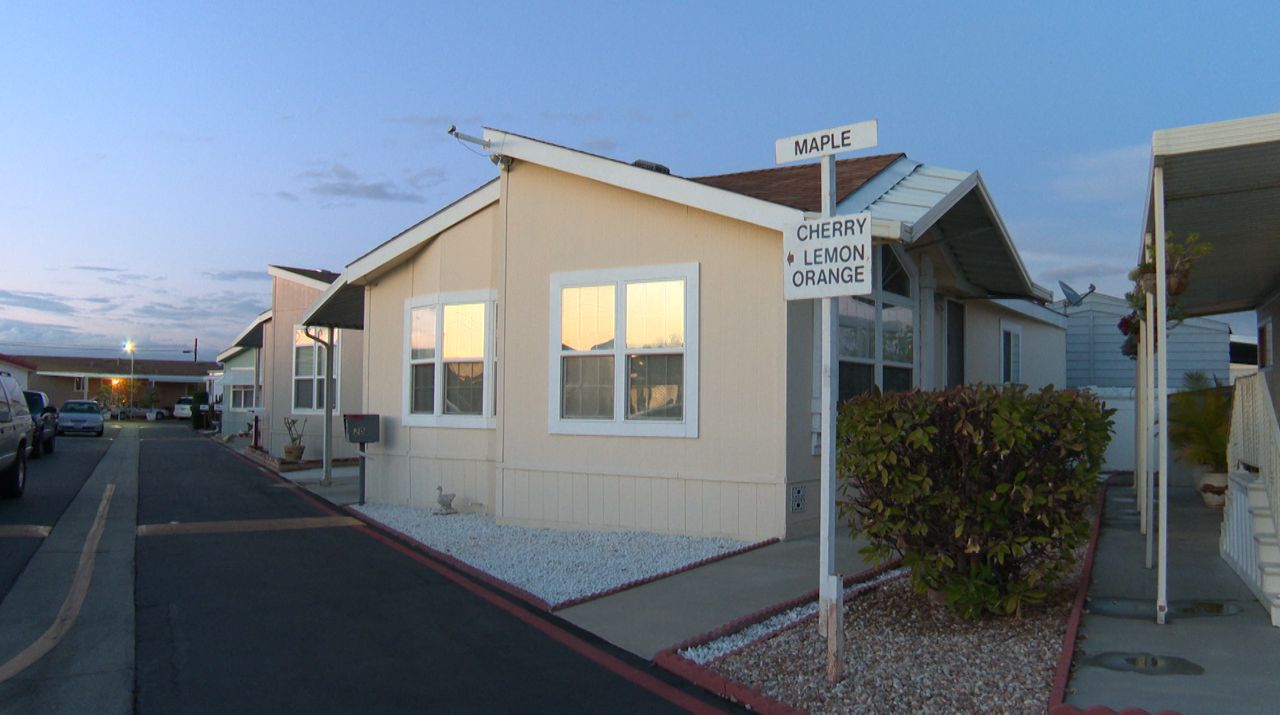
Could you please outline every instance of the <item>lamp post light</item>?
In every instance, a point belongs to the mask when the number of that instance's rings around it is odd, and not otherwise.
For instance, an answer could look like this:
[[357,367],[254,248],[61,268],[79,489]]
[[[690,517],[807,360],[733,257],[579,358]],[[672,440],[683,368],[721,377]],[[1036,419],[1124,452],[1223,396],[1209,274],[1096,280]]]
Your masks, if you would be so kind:
[[130,355],[130,378],[128,388],[128,399],[124,415],[131,415],[134,386],[134,356],[136,349],[136,344],[129,340],[127,340],[124,346],[124,350]]

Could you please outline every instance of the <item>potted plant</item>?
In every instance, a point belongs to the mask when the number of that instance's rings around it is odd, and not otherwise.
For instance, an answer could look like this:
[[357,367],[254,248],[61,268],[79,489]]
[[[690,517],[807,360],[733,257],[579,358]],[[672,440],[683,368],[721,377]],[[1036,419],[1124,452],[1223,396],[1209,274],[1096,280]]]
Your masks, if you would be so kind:
[[[1200,241],[1198,233],[1190,233],[1184,240],[1178,240],[1173,233],[1169,232],[1166,239],[1166,288],[1169,296],[1181,295],[1189,285],[1189,274],[1195,262],[1212,251],[1213,247],[1211,243]],[[1153,261],[1143,261],[1130,272],[1129,276],[1144,293],[1153,292],[1155,287],[1155,266]]]
[[306,446],[302,443],[306,424],[306,418],[298,418],[285,416],[283,420],[289,437],[290,443],[284,446],[284,455],[287,460],[301,461]]
[[1201,372],[1190,372],[1184,379],[1185,391],[1171,396],[1169,402],[1169,439],[1179,458],[1186,462],[1207,468],[1208,472],[1199,477],[1199,490],[1207,506],[1218,508],[1224,506],[1227,487],[1227,450],[1232,412],[1232,395],[1229,387],[1222,386]]

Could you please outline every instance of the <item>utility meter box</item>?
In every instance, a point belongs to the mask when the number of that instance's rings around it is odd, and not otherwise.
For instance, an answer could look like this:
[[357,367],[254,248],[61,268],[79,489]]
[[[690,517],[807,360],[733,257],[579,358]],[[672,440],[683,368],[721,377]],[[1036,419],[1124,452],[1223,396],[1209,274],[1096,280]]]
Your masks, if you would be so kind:
[[348,414],[343,416],[346,435],[348,442],[355,443],[375,443],[380,441],[380,415],[374,414]]

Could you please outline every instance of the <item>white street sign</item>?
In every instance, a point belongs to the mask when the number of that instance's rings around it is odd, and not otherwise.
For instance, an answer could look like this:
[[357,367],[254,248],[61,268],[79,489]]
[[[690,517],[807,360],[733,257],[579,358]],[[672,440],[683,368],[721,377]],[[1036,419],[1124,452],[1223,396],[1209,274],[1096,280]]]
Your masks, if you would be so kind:
[[811,220],[787,226],[783,244],[784,294],[786,300],[838,297],[848,295],[866,295],[872,293],[871,276],[871,217],[869,211],[863,213]]
[[878,144],[878,127],[876,119],[779,139],[775,141],[775,157],[777,165],[825,155],[833,155],[873,147]]

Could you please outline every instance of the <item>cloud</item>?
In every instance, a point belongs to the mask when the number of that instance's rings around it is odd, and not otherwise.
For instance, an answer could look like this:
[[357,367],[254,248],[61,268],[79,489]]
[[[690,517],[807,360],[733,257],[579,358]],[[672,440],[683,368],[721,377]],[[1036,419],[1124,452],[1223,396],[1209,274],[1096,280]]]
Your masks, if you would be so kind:
[[80,266],[73,266],[72,269],[75,270],[97,272],[125,272],[127,269],[109,267],[86,265],[82,265]]
[[268,280],[270,278],[269,274],[264,271],[258,270],[226,270],[224,271],[210,271],[202,272],[202,275],[213,280],[222,281]]
[[608,137],[601,137],[584,141],[582,147],[588,150],[600,154],[607,154],[614,151],[619,146],[619,142],[615,139]]
[[53,345],[72,346],[96,343],[105,346],[114,342],[115,338],[87,332],[79,329],[50,323],[40,323],[0,318],[0,345],[14,352],[21,352],[22,347]]
[[397,202],[422,202],[426,199],[421,195],[409,189],[416,188],[411,183],[409,188],[402,187],[391,181],[365,181],[353,170],[341,164],[335,163],[323,168],[313,169],[301,173],[301,177],[312,180],[308,190],[312,194],[324,197]]
[[1052,189],[1062,200],[1090,203],[1117,203],[1128,206],[1140,204],[1147,184],[1146,176],[1150,160],[1150,146],[1143,144],[1103,150],[1067,158],[1063,163],[1063,173],[1051,182]]
[[126,286],[135,286],[141,282],[153,278],[145,274],[124,272],[111,276],[100,276],[99,280],[107,284]]
[[17,291],[0,290],[0,305],[53,313],[75,313],[74,309],[57,296],[48,293]]
[[294,202],[299,201],[299,197],[295,194],[287,191],[276,191],[274,194],[276,197],[287,201]]
[[413,173],[408,176],[407,181],[409,185],[416,189],[422,189],[432,187],[443,183],[447,178],[447,173],[443,168],[437,167],[429,167]]

